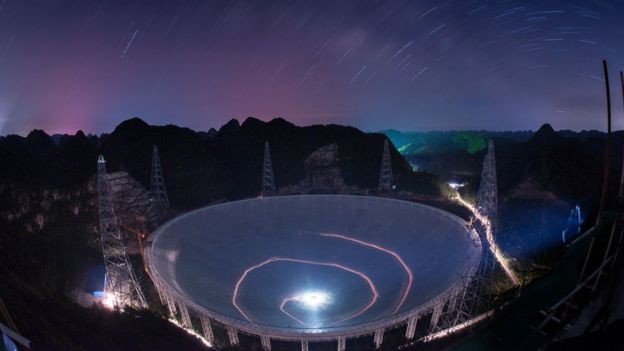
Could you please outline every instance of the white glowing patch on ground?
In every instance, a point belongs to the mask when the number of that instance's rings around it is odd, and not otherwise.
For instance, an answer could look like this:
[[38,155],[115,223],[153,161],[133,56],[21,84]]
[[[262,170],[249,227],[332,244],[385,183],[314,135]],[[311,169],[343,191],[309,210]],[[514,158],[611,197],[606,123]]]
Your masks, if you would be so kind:
[[207,347],[212,348],[214,345],[210,342],[203,336],[197,333],[194,329],[186,327],[173,318],[169,318],[168,321],[187,332],[190,335],[194,336],[207,346]]
[[448,184],[452,189],[456,190],[460,188],[465,186],[466,185],[465,183],[449,182]]
[[331,299],[330,295],[324,292],[320,291],[309,291],[293,297],[292,300],[300,303],[304,307],[311,310],[315,310],[324,308],[331,303]]
[[112,293],[105,293],[102,301],[103,305],[109,309],[114,309],[115,305],[115,295]]

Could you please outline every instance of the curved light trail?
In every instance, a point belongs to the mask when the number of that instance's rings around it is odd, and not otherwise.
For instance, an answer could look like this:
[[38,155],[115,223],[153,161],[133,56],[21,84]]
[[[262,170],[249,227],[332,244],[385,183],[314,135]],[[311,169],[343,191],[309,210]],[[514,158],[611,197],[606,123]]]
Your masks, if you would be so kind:
[[286,304],[292,301],[296,301],[296,298],[294,297],[288,297],[284,299],[283,299],[281,304],[280,305],[280,311],[288,316],[292,319],[300,323],[301,324],[305,325],[305,322],[297,318],[285,310],[285,308]]
[[399,303],[393,312],[394,315],[399,311],[402,306],[407,298],[411,289],[413,282],[413,273],[411,270],[399,255],[395,252],[391,250],[385,248],[376,244],[364,241],[340,234],[330,233],[320,233],[319,235],[326,237],[330,237],[337,238],[353,242],[363,246],[370,247],[381,251],[390,255],[400,264],[407,274],[408,278],[408,281],[403,293],[403,294]]
[[[234,306],[248,321],[253,322],[237,303],[238,294],[241,285],[249,273],[270,263],[282,261],[287,262],[292,262],[315,265],[333,267],[349,272],[358,276],[367,282],[372,293],[371,299],[367,305],[353,314],[335,323],[339,323],[354,318],[364,313],[374,305],[379,297],[377,289],[371,279],[365,274],[361,272],[337,263],[316,261],[281,257],[272,257],[262,262],[247,268],[236,282],[232,298],[232,303]],[[280,306],[280,310],[293,319],[303,324],[306,324],[284,310],[284,306],[289,302],[288,300],[293,298],[285,298]]]
[[[283,299],[281,304],[280,305],[280,311],[292,318],[294,320],[300,323],[305,325],[306,323],[287,312],[285,308],[288,303],[291,302],[302,302],[302,300],[305,304],[305,297],[306,293],[300,295],[296,295]],[[322,302],[319,304],[323,304]],[[339,321],[340,322],[335,322],[337,323],[341,322]]]

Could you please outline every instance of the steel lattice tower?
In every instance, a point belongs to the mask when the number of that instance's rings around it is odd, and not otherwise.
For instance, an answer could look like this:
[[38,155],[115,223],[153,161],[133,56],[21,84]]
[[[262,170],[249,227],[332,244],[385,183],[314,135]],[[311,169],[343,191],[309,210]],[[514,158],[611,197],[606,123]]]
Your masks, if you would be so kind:
[[488,150],[483,163],[483,167],[479,189],[477,194],[476,207],[480,214],[488,218],[491,224],[491,230],[494,234],[497,222],[497,207],[498,209],[497,192],[496,167],[495,160],[494,143],[490,139],[488,146]]
[[389,144],[387,138],[384,142],[384,146],[381,167],[379,183],[378,190],[380,192],[390,192],[393,188],[393,177],[392,168],[389,149]]
[[276,191],[275,181],[274,178],[272,164],[270,154],[269,144],[268,141],[265,141],[264,148],[263,175],[262,173],[262,189],[261,194],[264,196],[274,195]]
[[147,307],[147,303],[131,265],[127,255],[125,246],[121,232],[119,228],[111,196],[111,191],[107,175],[105,158],[101,154],[98,159],[98,201],[101,241],[106,273],[104,292],[106,297],[112,297],[112,302],[114,307],[120,308],[128,304],[133,304],[142,307]]
[[[477,220],[472,223],[481,240],[481,259],[473,277],[465,277],[465,286],[458,294],[457,298],[449,301],[438,324],[431,329],[437,331],[447,329],[465,322],[490,309],[491,295],[491,287],[493,279],[493,275],[497,265],[496,259],[488,242],[488,229],[485,224]],[[489,233],[493,239],[497,218],[497,188],[494,146],[493,142],[489,140],[488,150],[484,159],[481,179],[476,201],[476,210],[489,221],[490,228]]]
[[152,196],[162,203],[166,208],[169,208],[169,201],[164,182],[160,160],[159,155],[158,148],[155,144],[153,147],[152,161],[151,176],[151,187],[150,189]]

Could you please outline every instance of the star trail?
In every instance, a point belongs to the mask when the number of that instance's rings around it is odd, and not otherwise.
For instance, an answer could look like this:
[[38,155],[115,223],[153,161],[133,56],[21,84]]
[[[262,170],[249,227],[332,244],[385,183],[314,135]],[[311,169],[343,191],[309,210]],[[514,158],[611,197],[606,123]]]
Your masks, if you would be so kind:
[[[201,1],[78,1],[1,0],[0,5],[0,133],[24,134],[37,127],[52,133],[82,130],[97,133],[108,132],[122,120],[136,115],[153,124],[172,123],[200,130],[218,127],[232,118],[257,117],[266,120],[281,116],[299,125],[326,123],[350,124],[365,130],[395,129],[412,130],[482,129],[501,130],[536,129],[547,121],[558,129],[601,129],[604,109],[600,60],[607,59],[615,71],[624,69],[624,24],[624,1]],[[623,128],[618,119],[614,127]]]

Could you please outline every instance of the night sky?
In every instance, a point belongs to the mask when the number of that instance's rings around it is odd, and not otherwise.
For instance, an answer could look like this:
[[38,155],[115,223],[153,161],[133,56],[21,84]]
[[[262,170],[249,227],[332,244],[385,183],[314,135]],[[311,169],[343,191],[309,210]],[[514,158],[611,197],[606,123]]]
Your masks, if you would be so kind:
[[0,0],[0,134],[23,133],[38,127],[51,133],[83,131],[96,133],[107,132],[123,120],[136,115],[152,124],[176,124],[202,130],[220,126],[229,119],[253,116],[266,120],[279,116],[301,125],[333,123],[353,125],[367,131],[392,128],[406,130],[486,129],[497,130],[536,129],[544,122],[551,122],[556,129],[604,129],[605,104],[601,59],[610,60],[617,129],[624,127],[618,73],[624,66],[624,1],[324,1],[312,0],[290,1],[178,1]]

